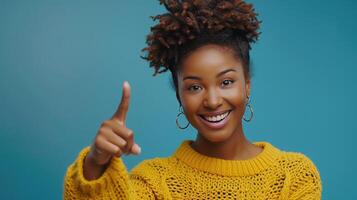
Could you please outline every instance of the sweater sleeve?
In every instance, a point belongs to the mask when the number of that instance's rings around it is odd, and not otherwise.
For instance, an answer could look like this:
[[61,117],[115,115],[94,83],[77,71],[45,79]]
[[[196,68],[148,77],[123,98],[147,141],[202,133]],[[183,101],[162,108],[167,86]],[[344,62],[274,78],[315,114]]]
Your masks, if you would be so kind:
[[88,154],[90,147],[85,147],[79,154],[75,162],[68,167],[64,181],[64,200],[85,199],[152,199],[156,199],[151,189],[143,180],[137,179],[131,179],[125,166],[121,158],[114,157],[112,158],[108,167],[101,177],[95,180],[86,180],[83,174],[84,157]]
[[316,167],[312,161],[308,157],[303,154],[298,154],[298,161],[295,167],[294,176],[290,191],[291,191],[288,199],[295,200],[321,200],[322,187],[320,175]]

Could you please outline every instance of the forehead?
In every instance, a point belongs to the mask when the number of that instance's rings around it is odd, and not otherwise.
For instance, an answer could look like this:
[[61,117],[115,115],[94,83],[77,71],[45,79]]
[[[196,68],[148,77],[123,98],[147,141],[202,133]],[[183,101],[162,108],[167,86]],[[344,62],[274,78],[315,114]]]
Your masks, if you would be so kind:
[[221,71],[226,68],[236,67],[237,70],[242,70],[241,61],[236,58],[232,49],[226,47],[215,45],[211,45],[206,45],[201,47],[197,49],[192,52],[183,60],[180,72],[183,74],[204,74],[208,75],[208,73],[216,73]]

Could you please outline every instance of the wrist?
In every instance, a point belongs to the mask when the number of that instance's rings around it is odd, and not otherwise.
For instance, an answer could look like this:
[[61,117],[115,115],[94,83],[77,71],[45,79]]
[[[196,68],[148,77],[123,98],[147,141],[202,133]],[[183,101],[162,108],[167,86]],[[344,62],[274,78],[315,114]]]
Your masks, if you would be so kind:
[[91,180],[98,179],[105,171],[108,166],[109,166],[110,160],[107,162],[103,164],[99,164],[91,153],[88,153],[84,160],[83,172],[84,176],[87,180]]
[[106,161],[102,160],[104,159],[97,158],[97,156],[91,151],[86,155],[85,160],[85,162],[90,165],[94,168],[101,168],[108,165],[110,163],[111,159],[105,159]]

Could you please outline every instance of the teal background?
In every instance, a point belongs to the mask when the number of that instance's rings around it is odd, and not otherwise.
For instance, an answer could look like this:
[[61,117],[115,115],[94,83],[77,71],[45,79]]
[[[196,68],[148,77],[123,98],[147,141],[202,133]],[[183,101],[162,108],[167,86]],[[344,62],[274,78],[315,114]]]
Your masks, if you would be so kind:
[[[170,86],[169,74],[153,77],[147,62],[139,58],[140,51],[145,45],[145,37],[153,23],[149,17],[165,11],[156,0],[98,1],[76,0],[50,1],[0,0],[0,189],[1,199],[61,199],[66,168],[73,162],[81,149],[91,143],[101,122],[111,117],[120,99],[122,82],[127,79],[132,87],[132,98],[128,118],[128,126],[134,130],[137,143],[142,146],[142,155],[123,158],[129,169],[145,159],[170,155],[184,139],[194,139],[195,131],[191,128],[181,132],[174,123],[178,108],[174,92]],[[282,1],[274,0],[266,1],[252,0],[262,22],[261,37],[251,52],[254,68],[252,83],[252,105],[256,113],[253,121],[245,126],[246,135],[252,141],[266,140],[283,150],[301,152],[310,157],[319,169],[323,186],[323,199],[357,199],[355,188],[357,163],[355,154],[357,97],[356,77],[357,27],[357,2],[350,0],[339,1],[293,0]]]

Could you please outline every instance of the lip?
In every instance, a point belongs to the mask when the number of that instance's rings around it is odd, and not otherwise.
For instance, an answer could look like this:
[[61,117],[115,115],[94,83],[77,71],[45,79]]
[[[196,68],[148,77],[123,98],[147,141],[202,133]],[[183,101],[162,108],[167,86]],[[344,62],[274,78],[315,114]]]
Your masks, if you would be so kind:
[[[218,122],[210,122],[204,119],[203,119],[202,115],[199,115],[199,117],[202,123],[203,122],[208,128],[215,129],[220,129],[224,127],[228,122],[230,118],[232,110],[228,110],[229,113],[228,114],[224,119]],[[228,111],[225,111],[221,112],[223,111],[219,112],[210,113],[204,116],[213,116],[225,113],[226,112]]]
[[210,112],[209,113],[199,114],[199,115],[203,116],[201,115],[209,117],[214,116],[220,115],[227,112],[230,112],[232,110],[226,110],[222,111]]

